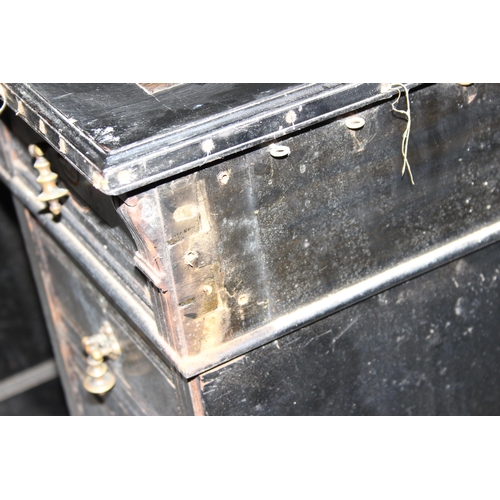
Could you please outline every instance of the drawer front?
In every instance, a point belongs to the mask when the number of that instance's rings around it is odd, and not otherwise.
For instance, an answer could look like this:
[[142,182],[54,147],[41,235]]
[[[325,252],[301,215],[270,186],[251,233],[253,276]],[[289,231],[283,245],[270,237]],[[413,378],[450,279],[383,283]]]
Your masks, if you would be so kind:
[[[189,405],[183,397],[186,383],[158,357],[140,338],[140,334],[117,311],[111,302],[79,268],[76,264],[52,239],[31,215],[25,210],[27,223],[32,239],[34,252],[38,261],[43,290],[42,297],[45,303],[48,322],[63,373],[63,380],[69,405],[73,414],[84,415],[176,415],[190,413]],[[109,369],[116,377],[115,387],[101,397],[91,394],[84,389],[83,382],[86,375],[87,357],[82,346],[82,338],[97,333],[105,322],[109,323],[121,349],[121,355],[115,360],[106,360]]]

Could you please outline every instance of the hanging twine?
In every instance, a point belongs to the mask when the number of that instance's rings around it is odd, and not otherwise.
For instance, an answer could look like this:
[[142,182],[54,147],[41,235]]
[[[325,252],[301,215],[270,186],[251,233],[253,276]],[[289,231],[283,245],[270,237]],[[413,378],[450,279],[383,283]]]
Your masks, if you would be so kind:
[[412,185],[414,185],[414,182],[410,166],[408,160],[407,156],[408,144],[409,137],[411,124],[411,117],[409,97],[408,90],[403,84],[399,83],[397,84],[393,84],[390,86],[394,87],[398,86],[403,88],[405,93],[406,101],[406,110],[400,110],[395,107],[398,103],[401,96],[401,90],[397,87],[398,93],[398,97],[394,103],[392,103],[392,110],[397,113],[404,115],[407,119],[407,126],[403,134],[402,143],[402,154],[403,158],[402,177],[407,169],[408,171]]

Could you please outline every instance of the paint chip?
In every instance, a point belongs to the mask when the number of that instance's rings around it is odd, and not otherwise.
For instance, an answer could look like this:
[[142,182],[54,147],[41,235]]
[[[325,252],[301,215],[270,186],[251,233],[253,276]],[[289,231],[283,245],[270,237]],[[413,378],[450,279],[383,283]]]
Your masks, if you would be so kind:
[[291,110],[289,110],[285,118],[286,122],[289,124],[293,125],[295,122],[297,118],[295,111]]
[[124,171],[119,172],[117,176],[118,182],[121,184],[126,184],[132,181],[133,175],[131,171],[127,170],[122,170]]
[[61,137],[59,139],[59,148],[62,154],[63,153],[67,153],[68,151],[67,144],[65,140]]
[[214,150],[215,146],[214,142],[212,139],[208,139],[204,141],[203,141],[201,145],[202,150],[208,155],[209,154]]
[[241,306],[245,305],[248,303],[249,299],[248,295],[244,293],[238,297],[238,304]]
[[95,188],[103,192],[105,192],[109,189],[109,184],[107,180],[99,173],[98,172],[94,172],[92,178],[92,183]]

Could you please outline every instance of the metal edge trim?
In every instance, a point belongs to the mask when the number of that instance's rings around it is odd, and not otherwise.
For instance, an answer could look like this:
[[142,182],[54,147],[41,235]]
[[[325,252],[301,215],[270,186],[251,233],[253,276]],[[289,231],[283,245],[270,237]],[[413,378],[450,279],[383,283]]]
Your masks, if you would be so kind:
[[[111,159],[119,156],[109,156],[102,174],[106,185],[106,194],[119,195],[187,172],[194,169],[272,140],[284,139],[286,135],[298,132],[303,129],[379,102],[387,100],[394,96],[398,89],[382,92],[379,84],[352,84],[322,92],[306,98],[285,104],[274,110],[256,114],[239,122],[197,136],[157,150],[151,153],[137,156],[130,160],[123,158],[119,165],[108,163]],[[335,107],[331,111],[318,114],[311,118],[283,127],[280,116],[284,117],[286,112],[306,105],[328,106],[328,100],[336,97],[349,90],[357,89],[366,85],[366,98]],[[201,146],[208,139],[214,143],[226,141],[231,134],[235,144],[200,156]],[[259,133],[252,139],[244,141],[237,136],[238,130],[241,135],[255,123],[259,123]],[[167,160],[168,155],[173,166],[166,170],[159,170],[153,162],[157,163],[161,159]],[[148,171],[148,176],[134,179],[132,170],[140,168]],[[120,172],[128,172],[124,185],[120,185]],[[411,83],[406,85],[409,90],[422,85],[421,83]],[[265,123],[272,132],[262,131]]]

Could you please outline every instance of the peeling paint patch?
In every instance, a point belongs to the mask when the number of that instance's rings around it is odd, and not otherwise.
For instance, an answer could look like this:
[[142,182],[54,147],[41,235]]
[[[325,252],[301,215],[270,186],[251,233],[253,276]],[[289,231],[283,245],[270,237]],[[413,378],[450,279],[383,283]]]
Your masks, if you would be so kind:
[[25,110],[24,105],[22,101],[19,101],[18,104],[17,115],[21,115],[25,116]]
[[109,189],[109,184],[107,180],[100,174],[98,172],[94,172],[92,178],[92,183],[95,188],[101,191],[105,192]]
[[470,104],[473,102],[477,95],[477,89],[473,87],[469,93],[467,103]]
[[133,176],[132,172],[128,170],[123,170],[118,173],[117,178],[119,183],[122,184],[126,184],[130,182],[132,180]]
[[40,118],[39,123],[39,129],[42,134],[46,135],[47,131],[45,123]]
[[186,205],[176,209],[173,215],[174,221],[178,222],[190,219],[196,217],[199,213],[197,206],[193,205]]
[[67,153],[68,151],[67,144],[63,138],[61,136],[59,139],[59,148],[62,153]]
[[215,146],[214,141],[211,139],[207,139],[201,143],[201,147],[204,152],[208,155],[209,154],[214,150]]
[[120,138],[113,135],[114,129],[113,127],[107,127],[105,128],[101,128],[93,129],[92,132],[95,140],[99,143],[113,143],[115,144],[120,142]]
[[465,307],[465,300],[463,297],[459,297],[456,302],[454,310],[456,315],[459,316],[465,316],[464,305]]
[[285,118],[286,122],[289,124],[294,125],[295,122],[297,118],[295,111],[291,110],[289,110]]

